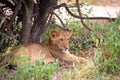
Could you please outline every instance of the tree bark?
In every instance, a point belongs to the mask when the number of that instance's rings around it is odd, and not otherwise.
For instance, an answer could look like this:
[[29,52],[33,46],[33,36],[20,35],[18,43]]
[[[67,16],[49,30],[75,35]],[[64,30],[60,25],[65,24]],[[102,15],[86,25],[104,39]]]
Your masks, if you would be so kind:
[[47,20],[48,18],[50,13],[52,12],[54,7],[57,3],[57,0],[40,0],[39,9],[39,13],[36,19],[35,20],[31,30],[31,33],[30,42],[35,42],[39,43],[40,41],[40,39],[42,35],[46,29],[47,27],[46,28]]
[[22,43],[28,43],[29,41],[31,29],[33,23],[32,20],[33,15],[34,1],[32,0],[25,0],[24,6],[25,5],[23,8],[24,8],[23,11],[24,9],[23,13],[24,11],[24,15],[22,24],[23,26],[21,30],[21,39]]

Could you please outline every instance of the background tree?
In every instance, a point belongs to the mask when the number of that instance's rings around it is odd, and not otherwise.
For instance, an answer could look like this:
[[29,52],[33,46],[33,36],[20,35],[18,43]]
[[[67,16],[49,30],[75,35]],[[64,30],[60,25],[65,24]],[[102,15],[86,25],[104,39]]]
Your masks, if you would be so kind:
[[[87,24],[83,21],[84,17],[82,17],[82,14],[79,8],[80,8],[79,5],[78,0],[76,0],[76,4],[78,8],[79,15],[76,15],[69,10],[68,6],[64,3],[62,3],[58,5],[58,0],[0,0],[1,5],[0,10],[1,18],[0,27],[0,31],[2,34],[0,35],[1,39],[3,37],[1,36],[3,33],[6,34],[13,39],[16,34],[19,34],[19,37],[17,37],[21,42],[22,43],[27,43],[32,42],[39,43],[42,35],[48,27],[54,25],[51,20],[53,15],[54,15],[59,19],[62,24],[64,29],[65,29],[65,25],[64,24],[57,14],[53,11],[55,10],[61,8],[59,7],[64,7],[68,12],[71,15],[76,18],[79,18],[85,27],[91,31],[95,31],[91,29],[89,25],[88,27]],[[3,47],[4,49],[6,43],[6,45],[7,45],[6,41],[5,43],[3,42],[0,47],[0,48]],[[11,10],[11,14],[9,13],[5,13],[6,10]],[[22,24],[21,27],[19,27],[19,24]]]
[[7,20],[3,22],[6,23],[4,22],[8,23],[3,26],[5,30],[5,28],[7,28],[7,32],[12,38],[14,34],[14,31],[12,30],[13,28],[13,24],[15,21],[16,16],[18,16],[18,19],[16,20],[16,24],[19,24],[17,23],[22,22],[22,29],[20,31],[20,36],[21,40],[23,43],[34,42],[39,42],[39,39],[41,35],[42,35],[44,31],[47,27],[46,24],[48,23],[46,22],[48,19],[50,14],[52,13],[53,9],[57,4],[57,0],[38,0],[37,2],[32,0],[11,0],[13,1],[4,0],[3,2],[3,0],[0,2],[6,5],[2,7],[6,8],[4,7],[9,7],[13,12],[13,13],[9,21],[8,22]]
[[[38,1],[32,0],[0,0],[1,5],[0,9],[1,19],[0,28],[0,32],[7,34],[11,37],[13,38],[15,34],[19,34],[20,35],[19,39],[20,39],[22,43],[35,42],[39,43],[40,38],[41,36],[49,25],[48,25],[50,20],[50,16],[52,13],[54,9],[57,4],[57,0],[36,0]],[[8,14],[6,13],[5,15],[5,10],[3,9],[7,9],[12,10],[13,14],[9,15],[9,12]],[[22,28],[19,29],[18,24],[21,23],[22,23]],[[17,28],[17,31],[14,30],[15,27]],[[4,44],[0,45],[3,46],[4,46]],[[15,25],[16,25],[18,26],[14,26]]]

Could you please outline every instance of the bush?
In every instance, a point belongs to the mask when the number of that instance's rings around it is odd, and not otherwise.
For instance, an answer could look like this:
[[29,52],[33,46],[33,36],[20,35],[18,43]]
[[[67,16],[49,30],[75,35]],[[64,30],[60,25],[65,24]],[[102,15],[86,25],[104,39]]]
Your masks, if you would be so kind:
[[[83,49],[87,49],[85,50],[88,51],[91,49],[93,49],[94,55],[90,59],[89,58],[87,63],[78,65],[68,69],[63,68],[61,73],[63,73],[62,76],[60,80],[80,80],[84,79],[91,80],[99,80],[117,80],[119,79],[120,69],[120,29],[120,16],[118,19],[113,22],[107,23],[108,24],[103,24],[95,22],[88,22],[92,27],[95,30],[102,34],[98,34],[92,33],[89,31],[78,22],[80,21],[75,21],[71,22],[68,26],[68,27],[72,28],[74,33],[71,39],[70,45],[71,49],[72,50],[76,53],[79,53],[79,50]],[[20,61],[17,69],[18,70],[11,73],[9,71],[2,67],[0,69],[0,74],[1,74],[0,78],[3,79],[10,79],[17,80],[17,79],[21,80],[25,79],[32,80],[43,80],[48,79],[55,74],[57,70],[61,69],[59,65],[59,63],[57,60],[56,62],[52,64],[47,64],[49,63],[43,64],[42,61],[44,60],[43,58],[40,62],[36,62],[31,64],[27,64],[24,62],[31,60],[29,59],[18,58],[16,59],[20,59]],[[98,38],[103,41],[102,44],[99,45]],[[106,58],[105,54],[109,54],[111,56],[108,58]],[[46,32],[48,34],[49,32],[49,28]],[[98,49],[100,48],[101,50]]]
[[4,80],[12,80],[10,79],[15,80],[25,80],[23,79],[32,80],[43,80],[48,79],[53,75],[56,73],[57,72],[55,71],[60,69],[59,64],[60,63],[56,60],[57,61],[52,64],[48,63],[43,63],[44,59],[43,55],[42,57],[41,55],[42,59],[38,62],[31,63],[27,63],[31,60],[28,58],[25,59],[23,56],[18,56],[20,57],[14,57],[14,61],[18,61],[19,63],[17,65],[17,70],[12,71],[10,70],[5,69],[4,67],[0,67],[0,78],[4,78]]
[[[73,80],[71,79],[80,80],[84,79],[91,80],[98,80],[96,79],[105,80],[117,80],[119,79],[120,69],[120,36],[120,17],[118,17],[118,19],[113,22],[107,23],[108,24],[103,24],[96,22],[88,22],[92,27],[95,30],[101,34],[98,34],[92,33],[88,31],[78,22],[73,22],[68,26],[71,27],[73,29],[74,33],[73,37],[71,38],[74,39],[71,44],[70,44],[73,49],[74,50],[78,51],[78,50],[83,48],[83,44],[82,46],[83,41],[86,45],[84,48],[88,48],[85,50],[88,50],[94,48],[93,50],[94,52],[94,56],[85,64],[80,65],[68,70],[67,69],[63,75],[63,80]],[[100,43],[95,40],[98,38],[103,41],[100,45],[98,44]],[[91,47],[91,43],[90,45],[89,42],[93,42],[94,44],[96,47]],[[111,55],[107,58],[106,54]],[[82,47],[75,47],[79,45]],[[101,51],[98,49],[102,49],[102,51]],[[90,37],[88,37],[85,36],[89,36]],[[100,46],[96,46],[97,45],[99,45]],[[87,37],[86,38],[85,38],[83,37]],[[76,43],[77,42],[79,43]]]

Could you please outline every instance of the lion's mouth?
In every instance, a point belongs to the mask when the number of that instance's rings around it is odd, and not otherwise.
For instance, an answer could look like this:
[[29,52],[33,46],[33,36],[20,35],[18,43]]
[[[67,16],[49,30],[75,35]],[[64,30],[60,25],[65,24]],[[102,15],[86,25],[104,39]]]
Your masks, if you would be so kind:
[[67,48],[66,50],[62,50],[63,53],[68,53],[69,52]]

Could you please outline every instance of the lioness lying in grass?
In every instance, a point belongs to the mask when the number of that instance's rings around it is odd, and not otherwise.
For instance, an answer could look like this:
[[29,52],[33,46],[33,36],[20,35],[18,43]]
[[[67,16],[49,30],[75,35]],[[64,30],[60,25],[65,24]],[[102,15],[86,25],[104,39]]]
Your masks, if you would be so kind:
[[[69,47],[69,41],[72,34],[72,31],[70,30],[66,31],[58,30],[51,30],[50,33],[50,38],[44,42],[39,44],[37,43],[29,43],[16,46],[9,51],[7,53],[0,57],[0,63],[1,61],[0,65],[8,64],[12,64],[14,61],[12,59],[13,56],[19,56],[24,54],[24,58],[30,57],[28,58],[32,59],[29,61],[32,62],[39,61],[40,60],[40,56],[39,53],[44,55],[45,57],[45,61],[49,63],[49,62],[53,62],[57,59],[61,61],[63,61],[67,63],[74,63],[72,62],[78,63],[82,63],[86,61],[87,60],[81,57],[78,57],[72,54],[68,51]],[[21,51],[20,48],[23,48]]]

